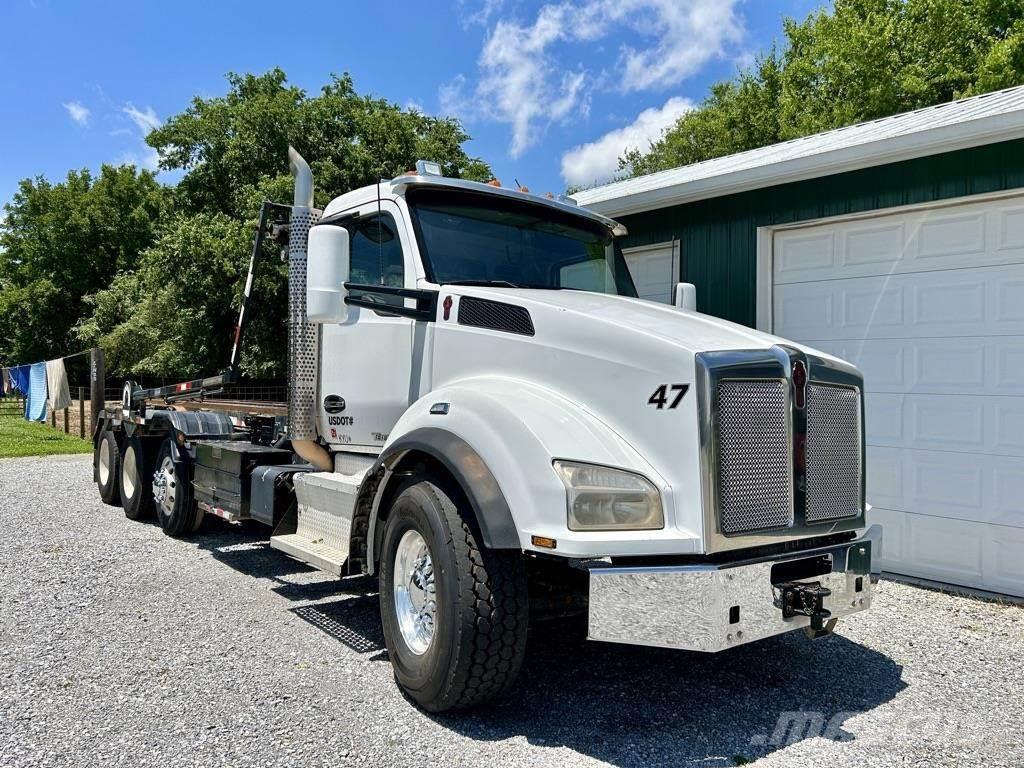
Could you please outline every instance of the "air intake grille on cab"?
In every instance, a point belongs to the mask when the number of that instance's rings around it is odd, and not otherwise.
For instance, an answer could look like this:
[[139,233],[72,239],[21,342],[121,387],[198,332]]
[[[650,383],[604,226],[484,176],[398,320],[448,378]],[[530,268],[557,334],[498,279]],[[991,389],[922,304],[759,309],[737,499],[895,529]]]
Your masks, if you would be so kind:
[[717,389],[718,433],[718,491],[721,527],[725,534],[785,527],[793,523],[792,491],[790,461],[791,448],[787,416],[789,405],[786,382],[781,380],[726,380],[719,382]]
[[530,314],[524,307],[471,297],[464,296],[459,299],[458,318],[459,324],[530,336],[536,335]]
[[859,391],[851,387],[820,385],[808,386],[807,407],[806,469],[806,518],[808,522],[856,516],[861,512],[862,457]]

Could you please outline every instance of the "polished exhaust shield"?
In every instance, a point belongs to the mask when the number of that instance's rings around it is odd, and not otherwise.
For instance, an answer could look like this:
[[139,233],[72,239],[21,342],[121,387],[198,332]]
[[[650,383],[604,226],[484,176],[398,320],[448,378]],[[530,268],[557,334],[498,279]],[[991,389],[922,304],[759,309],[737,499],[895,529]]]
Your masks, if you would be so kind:
[[329,454],[317,443],[316,406],[319,351],[319,330],[315,324],[308,322],[306,310],[307,256],[309,230],[319,219],[320,213],[313,209],[313,178],[308,164],[293,148],[289,146],[289,166],[295,181],[294,202],[290,220],[288,247],[288,275],[289,295],[288,318],[288,354],[289,384],[288,407],[289,436],[296,454],[323,470],[333,469]]

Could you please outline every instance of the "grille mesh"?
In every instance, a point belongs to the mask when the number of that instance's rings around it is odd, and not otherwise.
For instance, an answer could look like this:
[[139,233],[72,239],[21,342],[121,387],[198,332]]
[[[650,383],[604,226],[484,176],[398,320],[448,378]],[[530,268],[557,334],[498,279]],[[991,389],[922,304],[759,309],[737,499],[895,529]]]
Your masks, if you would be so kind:
[[806,472],[806,519],[810,522],[856,516],[860,512],[862,465],[860,411],[859,392],[854,388],[811,384],[808,388],[807,405]]
[[793,521],[791,476],[789,462],[791,449],[787,426],[787,388],[785,382],[772,380],[723,380],[717,386],[718,436],[718,483],[719,505],[723,532],[728,534],[789,526]]
[[531,336],[536,334],[529,311],[522,306],[464,296],[459,300],[458,320],[460,324]]

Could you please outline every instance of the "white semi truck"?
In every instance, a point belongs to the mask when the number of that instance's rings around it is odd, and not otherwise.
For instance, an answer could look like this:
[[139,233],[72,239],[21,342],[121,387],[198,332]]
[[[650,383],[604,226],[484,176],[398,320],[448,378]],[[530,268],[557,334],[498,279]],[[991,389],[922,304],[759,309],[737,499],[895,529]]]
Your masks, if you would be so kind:
[[148,391],[127,382],[121,407],[103,411],[95,433],[95,477],[102,498],[135,519],[155,512],[165,533],[186,537],[210,514],[272,526],[271,546],[334,575],[377,574],[384,636],[399,685],[422,707],[434,712],[478,704],[509,689],[523,661],[531,613],[550,615],[553,606],[585,615],[590,639],[714,652],[803,627],[812,637],[830,633],[837,619],[870,607],[880,529],[865,522],[863,379],[854,367],[827,354],[694,311],[692,286],[677,285],[675,307],[639,300],[621,251],[622,225],[566,201],[442,176],[436,164],[419,162],[416,171],[337,197],[322,211],[314,210],[312,172],[296,151],[289,152],[296,193],[293,206],[264,205],[250,275],[268,229],[287,250],[289,269],[289,391],[287,414],[235,416],[196,408],[195,400],[231,383],[246,311],[243,306],[228,374]]

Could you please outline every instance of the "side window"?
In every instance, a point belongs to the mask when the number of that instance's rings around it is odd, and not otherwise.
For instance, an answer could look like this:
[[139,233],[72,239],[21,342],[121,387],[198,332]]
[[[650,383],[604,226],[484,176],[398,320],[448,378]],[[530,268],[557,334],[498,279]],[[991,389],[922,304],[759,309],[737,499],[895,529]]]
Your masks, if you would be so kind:
[[[393,287],[404,287],[404,260],[401,244],[393,217],[386,213],[362,217],[349,226],[350,238],[350,282]],[[364,294],[354,290],[353,295],[360,296],[385,304],[403,306],[402,297],[377,294]]]

